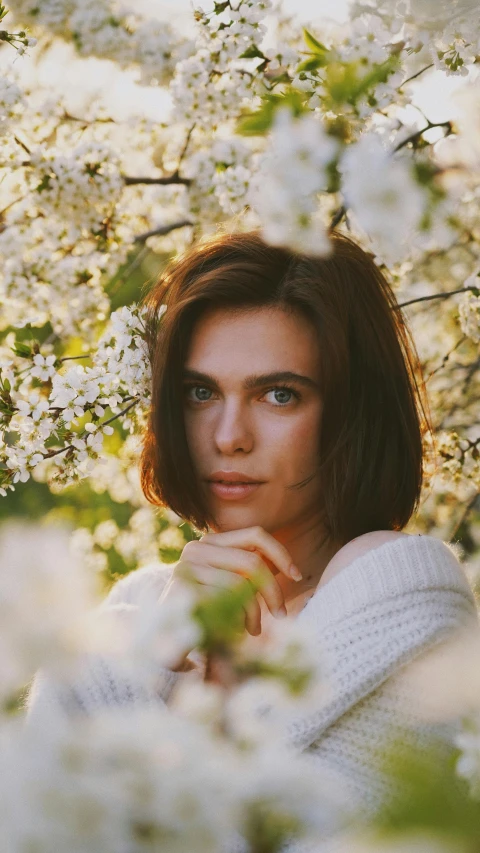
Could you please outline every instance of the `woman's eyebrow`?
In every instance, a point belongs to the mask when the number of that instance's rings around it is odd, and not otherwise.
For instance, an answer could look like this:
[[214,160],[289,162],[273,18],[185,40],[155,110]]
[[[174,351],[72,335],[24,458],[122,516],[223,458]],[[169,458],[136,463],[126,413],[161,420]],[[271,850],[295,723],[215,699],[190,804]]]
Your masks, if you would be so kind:
[[[289,371],[277,371],[266,374],[247,376],[244,381],[244,388],[250,390],[262,386],[278,382],[293,381],[310,388],[318,389],[319,385],[314,380],[307,376],[302,375]],[[218,388],[217,380],[211,375],[192,369],[185,368],[183,374],[183,379],[191,379],[208,382]]]

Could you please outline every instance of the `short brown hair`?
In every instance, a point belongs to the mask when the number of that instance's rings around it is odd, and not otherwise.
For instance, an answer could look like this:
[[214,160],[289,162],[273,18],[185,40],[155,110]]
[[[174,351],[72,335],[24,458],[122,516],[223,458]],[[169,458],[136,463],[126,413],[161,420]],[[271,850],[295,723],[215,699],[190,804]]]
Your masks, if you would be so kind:
[[319,461],[325,531],[334,541],[347,542],[360,534],[379,529],[402,530],[419,504],[424,472],[425,433],[432,433],[428,403],[417,350],[390,284],[369,253],[342,232],[331,231],[333,251],[328,257],[313,257],[266,244],[258,231],[222,233],[199,241],[169,265],[141,302],[147,306],[147,338],[152,369],[152,402],[141,455],[141,487],[149,503],[168,507],[203,533],[212,525],[189,451],[184,423],[182,374],[194,324],[206,307],[246,308],[271,306],[302,311],[317,330],[322,352],[321,375],[323,410],[319,444]]

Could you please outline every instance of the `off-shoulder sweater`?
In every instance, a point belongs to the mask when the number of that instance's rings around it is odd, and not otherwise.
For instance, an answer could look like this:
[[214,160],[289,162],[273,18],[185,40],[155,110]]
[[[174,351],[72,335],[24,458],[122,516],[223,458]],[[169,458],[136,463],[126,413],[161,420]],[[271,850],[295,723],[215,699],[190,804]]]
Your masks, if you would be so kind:
[[[388,801],[389,790],[393,793],[389,778],[376,768],[372,758],[392,734],[414,736],[419,749],[428,748],[432,738],[449,737],[449,726],[418,719],[415,713],[416,694],[408,680],[409,663],[463,629],[478,629],[478,612],[472,586],[453,548],[434,536],[422,534],[393,538],[359,556],[324,584],[319,586],[302,611],[294,617],[312,627],[329,681],[328,697],[313,712],[289,722],[288,741],[345,782],[345,802],[368,817]],[[175,684],[191,674],[162,668],[155,691],[143,684],[136,673],[119,675],[112,660],[90,656],[82,678],[67,687],[54,682],[43,670],[36,674],[26,702],[26,723],[48,722],[52,703],[68,712],[92,713],[101,707],[158,703],[166,707]],[[146,599],[157,599],[171,574],[171,565],[158,564],[138,569],[115,583],[100,607],[110,613],[138,609]]]

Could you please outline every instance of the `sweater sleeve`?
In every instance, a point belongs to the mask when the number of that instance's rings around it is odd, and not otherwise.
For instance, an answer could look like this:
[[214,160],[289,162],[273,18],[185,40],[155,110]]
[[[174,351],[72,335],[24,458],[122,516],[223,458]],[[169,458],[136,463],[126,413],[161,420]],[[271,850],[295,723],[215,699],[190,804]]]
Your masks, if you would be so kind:
[[[317,591],[300,616],[312,627],[329,690],[319,706],[289,723],[285,741],[296,750],[304,751],[315,766],[331,774],[343,791],[345,826],[371,819],[398,794],[398,782],[382,764],[393,739],[400,748],[413,747],[415,754],[426,755],[433,748],[439,762],[452,760],[453,736],[459,720],[448,715],[430,719],[422,713],[422,695],[428,696],[428,679],[419,678],[429,660],[445,642],[465,631],[468,637],[480,632],[476,600],[463,568],[451,547],[434,537],[422,535],[389,541],[356,559]],[[325,851],[333,853],[337,828],[325,835]],[[446,660],[441,668],[447,685],[455,680]],[[288,849],[288,853],[308,853],[300,844]],[[344,849],[339,832],[339,852]],[[324,850],[321,844],[314,852]]]
[[[45,669],[38,669],[25,698],[26,722],[30,724],[52,716],[53,711],[69,715],[78,713],[91,714],[98,708],[141,704],[148,705],[166,705],[173,687],[186,673],[159,666],[155,676],[155,684],[144,682],[137,672],[113,656],[88,653],[82,658],[79,672],[74,681],[59,681]],[[150,564],[127,575],[116,582],[96,612],[99,619],[118,620],[124,624],[136,618],[143,601],[158,599],[171,574],[171,566],[162,564]]]
[[377,689],[390,677],[425,650],[434,647],[463,628],[478,629],[478,613],[474,594],[463,569],[452,548],[437,538],[422,534],[389,541],[357,558],[318,590],[300,615],[313,625],[320,658],[323,662],[330,689],[324,703],[309,715],[292,720],[286,739],[295,747],[305,750],[316,745],[331,727]]

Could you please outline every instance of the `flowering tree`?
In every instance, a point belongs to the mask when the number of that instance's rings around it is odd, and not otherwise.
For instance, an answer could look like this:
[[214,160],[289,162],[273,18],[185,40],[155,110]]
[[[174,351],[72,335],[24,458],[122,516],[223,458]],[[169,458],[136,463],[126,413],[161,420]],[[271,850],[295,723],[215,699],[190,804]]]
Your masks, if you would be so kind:
[[[115,545],[127,565],[178,557],[186,540],[197,534],[171,512],[156,513],[142,497],[135,468],[149,404],[150,375],[144,336],[145,317],[137,296],[116,303],[118,288],[149,260],[157,266],[223,221],[241,230],[260,225],[266,241],[323,256],[330,252],[330,231],[344,228],[371,251],[392,282],[414,332],[425,375],[435,433],[417,527],[450,540],[459,532],[470,555],[478,544],[479,422],[480,258],[478,203],[480,188],[480,97],[477,78],[480,49],[480,23],[474,0],[384,0],[352,4],[347,24],[303,28],[270,0],[226,0],[195,9],[196,35],[187,39],[171,24],[121,7],[115,0],[18,0],[9,11],[0,5],[1,34],[0,116],[2,191],[0,238],[1,273],[0,362],[0,493],[4,508],[31,478],[57,495],[83,485],[129,508],[121,529],[110,517],[73,533],[76,547],[95,569],[108,569],[107,552]],[[24,75],[22,63],[37,61],[39,68],[63,41],[86,63],[91,57],[114,64],[119,73],[132,74],[145,89],[167,89],[171,104],[168,116],[155,122],[134,105],[123,119],[111,117],[104,98],[91,98],[81,114],[73,114],[66,96],[53,98],[45,85]],[[19,592],[10,612],[12,664],[2,694],[6,707],[37,666],[59,659],[51,650],[64,648],[62,618],[42,644],[32,629],[31,608]],[[231,744],[219,746],[212,730],[200,741],[215,792],[223,791],[221,818],[208,828],[192,821],[169,850],[220,845],[227,827],[238,823],[242,791],[227,791],[220,763],[227,748],[232,762],[241,761]],[[436,122],[414,104],[418,84],[432,74],[461,78],[455,114]],[[108,719],[78,733],[65,728],[63,743],[85,757],[85,779],[95,772],[85,744],[99,744],[93,753],[107,774],[109,756],[126,737],[120,726],[107,743]],[[139,845],[138,836],[123,835],[105,803],[106,822],[81,850],[166,849]],[[12,754],[8,804],[32,772],[30,735],[22,735],[23,764]],[[161,739],[155,719],[147,719],[135,741],[136,761],[155,763],[148,745]],[[465,733],[463,771],[478,784],[478,735]],[[91,589],[78,594],[80,581],[73,574],[61,596],[79,604],[79,626],[93,599]],[[60,780],[59,740],[45,743],[36,758]],[[54,817],[45,829],[45,849],[68,849],[71,838],[64,823],[53,836]],[[199,704],[211,722],[220,699],[207,686]],[[194,738],[192,731],[169,719],[168,738]],[[26,840],[6,835],[5,849],[25,850]],[[31,815],[40,821],[43,800],[33,791]],[[255,776],[253,766],[238,774],[245,792]],[[295,787],[306,770],[300,763],[292,779]],[[127,792],[118,789],[113,800],[117,809]],[[72,799],[65,811],[73,822],[76,807]],[[254,849],[277,850],[272,841]],[[274,28],[267,47],[267,22]],[[321,816],[333,806],[325,801]],[[290,817],[301,819],[300,807]]]

